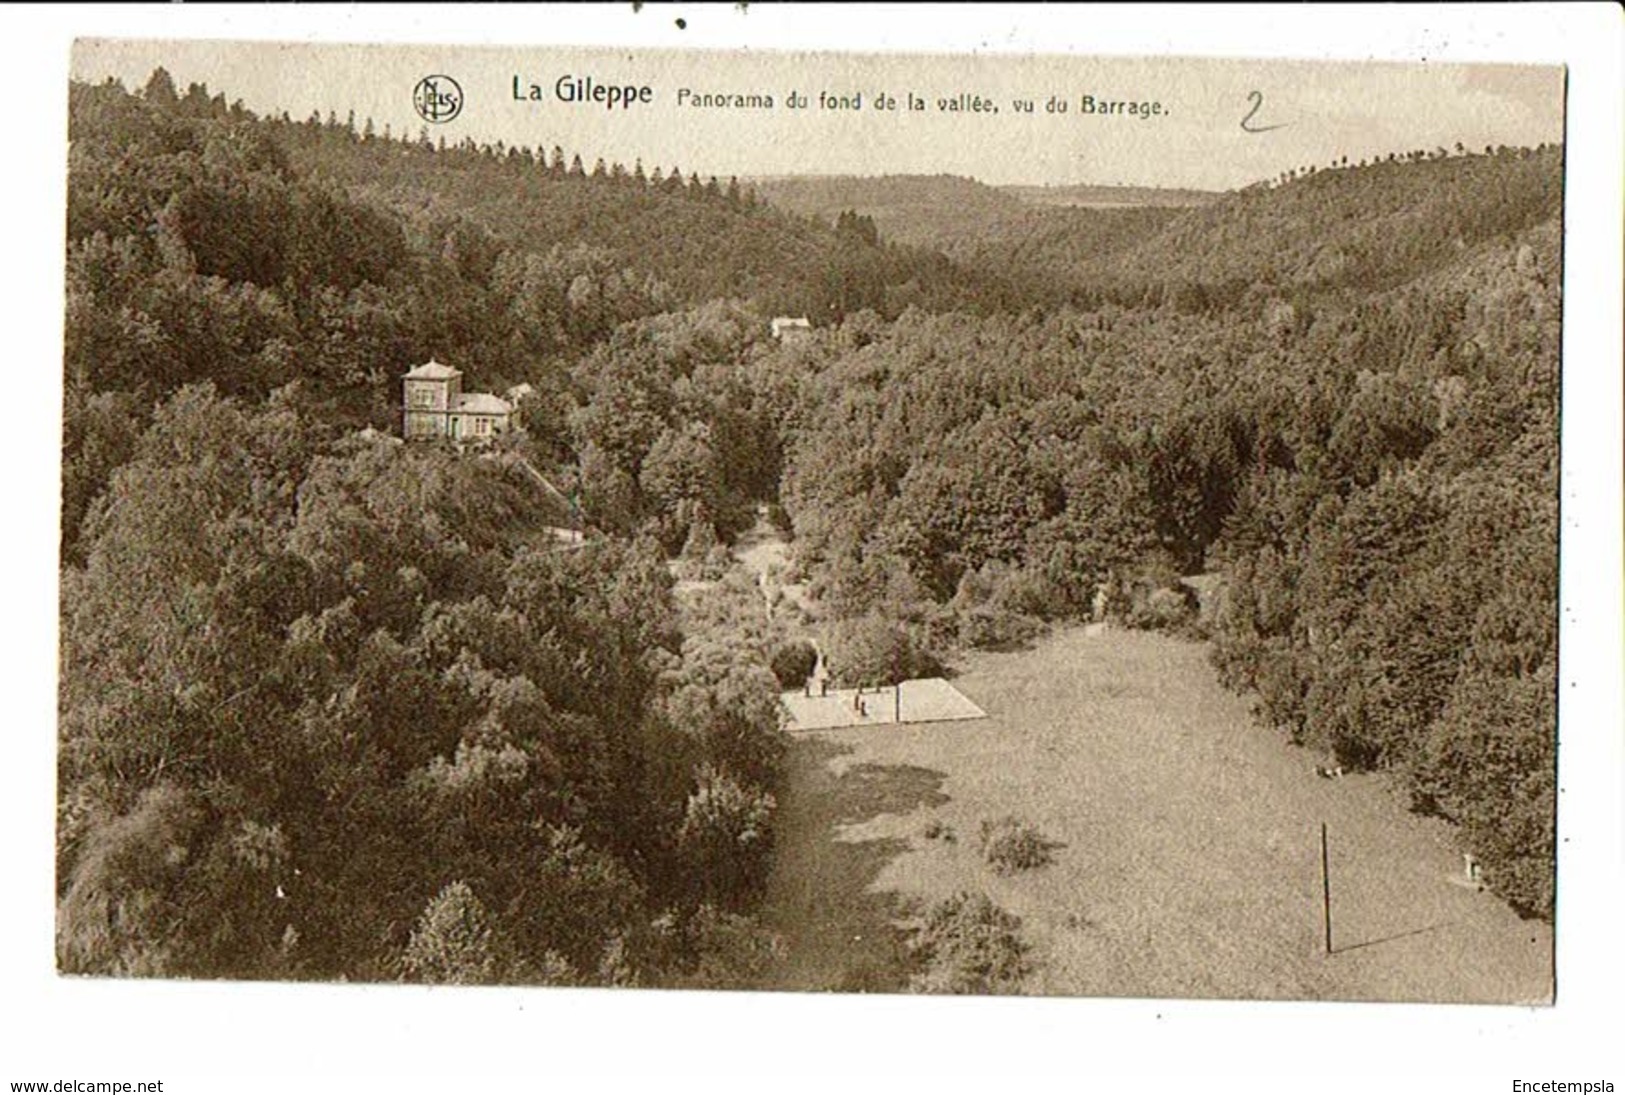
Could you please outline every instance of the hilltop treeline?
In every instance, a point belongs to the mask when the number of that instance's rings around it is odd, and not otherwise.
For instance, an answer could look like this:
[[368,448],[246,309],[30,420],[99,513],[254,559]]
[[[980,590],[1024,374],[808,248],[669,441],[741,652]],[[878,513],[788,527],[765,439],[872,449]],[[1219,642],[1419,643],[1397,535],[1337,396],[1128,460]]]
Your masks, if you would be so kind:
[[884,241],[868,217],[799,217],[759,200],[754,186],[683,172],[681,165],[608,162],[562,148],[432,142],[425,131],[412,140],[393,140],[355,129],[352,121],[311,118],[304,123],[272,122],[293,163],[310,175],[337,181],[358,197],[411,218],[442,215],[477,223],[519,250],[544,253],[558,247],[591,248],[667,287],[671,305],[693,305],[720,298],[745,301],[763,313],[812,316],[826,323],[865,308],[893,317],[908,307],[994,309],[1012,305],[1016,292],[1003,278],[948,261],[937,250]]
[[1179,215],[1181,209],[1146,205],[1116,208],[1086,208],[1026,201],[1008,192],[958,176],[833,177],[768,179],[756,184],[761,195],[772,204],[832,223],[853,215],[869,218],[882,238],[937,250],[960,265],[1019,290],[1024,304],[1080,303],[1103,288],[1095,274],[1110,270],[1116,254],[1149,238]]
[[885,238],[945,251],[959,242],[985,238],[1003,225],[1019,221],[1034,211],[1031,205],[1006,192],[963,177],[947,175],[866,177],[840,176],[767,178],[752,184],[763,199],[780,208],[831,223],[845,210],[870,218]]
[[[957,645],[1019,640],[1048,619],[1095,618],[1206,631],[1223,678],[1256,694],[1262,720],[1353,765],[1392,770],[1422,808],[1455,820],[1498,891],[1535,914],[1551,909],[1559,152],[1507,152],[1327,171],[1095,237],[1098,222],[961,258],[892,243],[857,209],[826,223],[777,212],[726,181],[576,163],[574,153],[408,141],[347,120],[264,118],[159,73],[136,95],[113,84],[70,88],[58,848],[59,960],[64,970],[162,975],[741,985],[772,948],[749,914],[770,865],[781,750],[772,663],[788,636],[760,624],[758,592],[729,581],[695,604],[674,599],[672,570],[705,564],[764,507],[786,528],[854,673],[925,664]],[[470,391],[530,383],[524,432],[480,458],[393,442],[399,372],[434,355],[464,370]],[[561,546],[536,469],[579,506],[587,542]],[[780,345],[765,322],[778,311],[813,315],[813,335]],[[1198,621],[1181,577],[1215,572],[1221,594]],[[1021,272],[1029,257],[1075,279],[1058,295]]]
[[1362,165],[1306,170],[1274,186],[1254,185],[1173,219],[1156,236],[1114,260],[1112,274],[1126,282],[1148,286],[1160,285],[1189,303],[1232,304],[1260,286],[1276,292],[1342,296],[1351,307],[1370,294],[1401,286],[1425,274],[1461,263],[1481,243],[1510,238],[1552,219],[1561,205],[1562,148],[1544,145],[1537,149],[1505,148],[1427,156],[1417,153]]
[[1144,204],[1112,209],[1047,204],[1041,189],[1027,202],[1010,192],[951,176],[763,180],[759,189],[774,203],[833,222],[843,209],[871,217],[882,237],[934,248],[984,277],[1020,287],[1027,303],[1143,308],[1169,301],[1184,311],[1256,304],[1259,297],[1343,294],[1346,304],[1455,262],[1479,243],[1527,230],[1549,217],[1561,197],[1561,148],[1545,145],[1535,149],[1510,148],[1414,150],[1369,162],[1306,166],[1227,195],[1187,195],[1179,205]]

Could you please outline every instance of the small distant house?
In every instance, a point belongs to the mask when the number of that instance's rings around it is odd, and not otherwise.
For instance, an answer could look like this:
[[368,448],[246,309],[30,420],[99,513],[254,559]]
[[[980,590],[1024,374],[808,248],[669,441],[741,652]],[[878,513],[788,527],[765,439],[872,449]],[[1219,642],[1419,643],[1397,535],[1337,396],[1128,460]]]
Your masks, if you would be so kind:
[[491,393],[464,393],[461,389],[461,371],[432,359],[404,374],[403,436],[409,440],[451,439],[455,441],[482,440],[507,432],[512,424],[513,404]]
[[776,317],[771,320],[770,326],[773,337],[781,341],[792,341],[810,336],[812,332],[810,320],[806,317]]

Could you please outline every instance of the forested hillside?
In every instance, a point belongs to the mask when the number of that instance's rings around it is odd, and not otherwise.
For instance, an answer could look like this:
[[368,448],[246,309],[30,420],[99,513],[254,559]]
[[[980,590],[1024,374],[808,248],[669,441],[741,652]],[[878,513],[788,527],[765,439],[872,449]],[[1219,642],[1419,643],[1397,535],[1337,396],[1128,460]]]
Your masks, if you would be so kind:
[[[1009,302],[1000,281],[945,261],[935,250],[886,244],[868,223],[789,215],[760,201],[755,188],[736,179],[684,175],[681,166],[608,163],[563,149],[432,144],[426,133],[411,141],[393,141],[355,132],[353,124],[314,120],[287,126],[283,140],[292,162],[307,174],[341,182],[354,197],[398,212],[410,221],[452,216],[483,227],[516,250],[540,254],[587,251],[664,285],[668,305],[695,304],[718,298],[746,300],[767,312],[835,319],[865,307],[893,316],[908,306],[985,308]],[[909,245],[908,237],[886,234],[885,240]]]
[[[770,861],[782,748],[772,664],[788,638],[737,576],[680,603],[672,575],[725,569],[724,547],[765,508],[791,536],[827,638],[900,673],[974,646],[1018,642],[1051,622],[1103,618],[1206,638],[1224,681],[1256,695],[1261,722],[1354,766],[1389,771],[1418,808],[1453,820],[1499,894],[1536,916],[1553,905],[1560,149],[1491,151],[1320,171],[1186,210],[1046,210],[1043,228],[946,240],[942,252],[890,243],[877,220],[847,209],[831,225],[773,210],[734,184],[626,168],[580,169],[560,153],[392,140],[348,119],[261,119],[198,86],[180,93],[160,70],[139,94],[111,84],[70,88],[58,848],[59,964],[92,973],[739,986],[772,946],[750,915]],[[400,372],[433,356],[464,370],[470,391],[530,383],[523,432],[480,454],[396,442]],[[566,546],[528,468],[542,470],[580,507],[586,543]],[[778,343],[766,325],[780,311],[813,316],[811,337]],[[1184,579],[1202,572],[1219,591],[1199,614]]]
[[[1019,316],[908,315],[889,327],[852,319],[809,360],[786,364],[784,502],[821,597],[838,611],[895,616],[937,643],[1000,643],[1030,635],[1040,619],[1105,614],[1143,625],[1208,629],[1224,680],[1258,695],[1261,718],[1350,767],[1393,771],[1419,808],[1461,823],[1464,842],[1486,862],[1491,884],[1523,910],[1544,915],[1551,909],[1555,702],[1560,150],[1502,152],[1341,169],[1235,195],[1187,214],[1116,257],[1126,285],[1146,277],[1143,293],[1108,292],[1098,307]],[[1194,596],[1176,579],[1205,569],[1222,576],[1217,610],[1193,622]]]
[[934,176],[875,176],[774,177],[751,180],[757,194],[774,206],[829,223],[846,210],[870,218],[885,238],[940,249],[949,242],[982,235],[1000,224],[1018,220],[1032,208],[1016,196],[965,177],[942,175]]
[[[768,863],[780,741],[767,639],[732,625],[729,607],[679,617],[666,553],[652,535],[672,522],[667,493],[720,471],[705,438],[733,436],[726,389],[701,386],[728,363],[709,331],[739,310],[727,304],[669,317],[675,291],[602,249],[573,243],[536,254],[462,218],[404,216],[299,168],[289,124],[258,119],[197,87],[179,96],[161,71],[138,96],[113,86],[71,88],[59,776],[59,963],[65,971],[146,975],[683,984],[733,983],[763,944],[747,915]],[[474,388],[532,381],[531,437],[480,457],[395,441],[400,371],[434,355],[460,363]],[[565,474],[578,453],[587,474],[563,481],[601,516],[581,546],[561,546],[549,530],[558,508],[516,461]],[[701,385],[647,373],[663,402],[608,416],[618,373],[589,368],[614,345],[629,345],[627,392],[643,368],[700,373]],[[624,513],[600,497],[619,486],[620,431],[640,444]],[[728,484],[756,482],[730,448]],[[650,316],[642,337],[618,328]]]
[[836,224],[843,215],[868,218],[881,238],[938,250],[963,266],[1020,287],[1028,302],[1064,302],[1098,287],[1090,274],[1109,268],[1114,256],[1154,235],[1179,213],[1178,208],[1154,203],[1095,208],[1064,200],[1029,202],[1012,193],[955,176],[893,176],[865,178],[839,177],[762,179],[756,182],[757,190],[770,204]]
[[1480,153],[1414,152],[1375,163],[1304,171],[1271,186],[1257,184],[1186,213],[1114,265],[1119,280],[1203,296],[1211,303],[1234,303],[1255,286],[1279,292],[1346,293],[1351,302],[1366,294],[1401,285],[1421,275],[1462,261],[1475,246],[1526,231],[1553,217],[1561,204],[1562,148],[1544,145],[1541,149],[1487,149]]
[[1412,151],[1367,164],[1298,169],[1230,194],[1175,201],[1181,191],[1152,191],[1139,202],[1108,208],[1061,200],[1044,188],[994,188],[952,176],[762,180],[758,189],[772,203],[833,222],[842,210],[872,219],[880,236],[938,249],[968,268],[1021,285],[1032,301],[1067,301],[1085,308],[1108,302],[1130,307],[1154,306],[1169,298],[1183,310],[1240,305],[1248,294],[1313,295],[1344,293],[1345,303],[1453,263],[1481,241],[1528,229],[1549,216],[1561,197],[1560,148],[1486,150],[1481,154]]

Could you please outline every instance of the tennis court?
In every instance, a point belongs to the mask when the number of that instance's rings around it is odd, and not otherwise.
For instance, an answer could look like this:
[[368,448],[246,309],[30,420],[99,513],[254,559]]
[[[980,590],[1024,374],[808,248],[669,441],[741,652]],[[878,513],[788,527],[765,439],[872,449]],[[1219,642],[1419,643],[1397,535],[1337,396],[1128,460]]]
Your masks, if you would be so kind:
[[780,699],[790,715],[788,729],[806,731],[877,725],[965,720],[986,718],[985,712],[942,677],[906,680],[895,686],[865,689],[829,689],[826,693],[816,684],[811,689],[784,693]]

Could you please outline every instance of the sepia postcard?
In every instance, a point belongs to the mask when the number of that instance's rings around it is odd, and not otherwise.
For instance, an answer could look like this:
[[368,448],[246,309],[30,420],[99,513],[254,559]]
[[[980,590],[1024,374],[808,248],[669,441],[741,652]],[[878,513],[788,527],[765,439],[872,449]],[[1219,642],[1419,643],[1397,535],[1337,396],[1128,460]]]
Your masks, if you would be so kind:
[[69,82],[55,949],[64,975],[543,986],[1525,1004],[1553,999],[1564,69],[1552,66],[410,46],[80,39]]
[[1596,241],[1618,243],[1576,199],[1599,179],[1593,70],[1564,50],[1412,48],[1249,48],[1243,35],[1123,37],[1124,14],[1040,11],[932,44],[916,12],[744,5],[633,5],[591,21],[556,8],[474,10],[468,31],[426,9],[358,7],[325,28],[312,15],[78,20],[33,96],[54,104],[46,195],[44,273],[62,270],[60,297],[28,310],[51,338],[19,353],[62,418],[22,459],[51,468],[42,649],[41,765],[26,843],[41,862],[15,889],[41,920],[17,932],[34,1017],[58,1080],[155,1082],[236,1071],[246,1085],[51,1089],[270,1092],[280,1046],[359,1089],[438,1090],[490,1067],[555,1079],[638,1065],[667,1078],[764,1079],[771,1068],[1014,1080],[1035,1060],[1084,1080],[1098,1071],[1314,1070],[1336,1092],[1385,1062],[1494,1081],[1597,1080],[1607,1041],[1519,1072],[1536,1042],[1617,981],[1616,888],[1618,735],[1596,684],[1619,674],[1587,598],[1615,602],[1618,559],[1586,547],[1619,510],[1582,477],[1617,470],[1618,358],[1578,304],[1611,297]]

